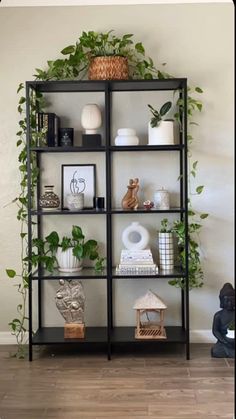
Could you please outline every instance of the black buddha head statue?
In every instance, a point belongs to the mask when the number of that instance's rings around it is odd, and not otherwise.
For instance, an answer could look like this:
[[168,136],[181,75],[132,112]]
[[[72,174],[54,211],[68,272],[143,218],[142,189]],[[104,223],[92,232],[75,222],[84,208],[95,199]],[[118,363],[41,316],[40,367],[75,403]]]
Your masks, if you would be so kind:
[[219,298],[220,300],[220,308],[222,308],[231,311],[235,310],[235,291],[233,287],[230,283],[225,283],[222,288],[220,292]]

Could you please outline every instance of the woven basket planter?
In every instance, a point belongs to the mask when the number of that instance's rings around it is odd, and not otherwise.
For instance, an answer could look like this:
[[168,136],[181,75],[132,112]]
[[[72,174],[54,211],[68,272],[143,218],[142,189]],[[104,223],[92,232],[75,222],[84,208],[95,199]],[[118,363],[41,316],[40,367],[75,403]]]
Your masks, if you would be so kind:
[[92,58],[89,67],[88,78],[91,80],[112,80],[129,79],[128,62],[127,58],[119,56],[103,56]]

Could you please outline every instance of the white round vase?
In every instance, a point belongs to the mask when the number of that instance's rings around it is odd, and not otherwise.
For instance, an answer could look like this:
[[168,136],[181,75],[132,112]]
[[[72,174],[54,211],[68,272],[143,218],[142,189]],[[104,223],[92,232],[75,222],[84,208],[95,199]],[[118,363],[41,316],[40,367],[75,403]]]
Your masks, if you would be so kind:
[[126,248],[130,250],[142,250],[146,248],[150,240],[150,236],[148,230],[141,225],[137,222],[133,222],[123,231],[122,236],[122,241],[125,247]]
[[95,134],[97,129],[101,126],[102,122],[102,118],[100,109],[97,104],[87,104],[83,107],[81,115],[81,124],[84,129],[86,134]]
[[70,248],[64,251],[61,250],[63,249],[59,247],[57,250],[56,254],[56,258],[59,266],[58,270],[62,272],[74,272],[81,271],[82,269],[82,260],[78,260],[73,254],[73,248]]
[[172,121],[161,121],[159,125],[159,126],[153,128],[150,123],[149,121],[148,128],[148,145],[169,145],[174,144],[174,122]]

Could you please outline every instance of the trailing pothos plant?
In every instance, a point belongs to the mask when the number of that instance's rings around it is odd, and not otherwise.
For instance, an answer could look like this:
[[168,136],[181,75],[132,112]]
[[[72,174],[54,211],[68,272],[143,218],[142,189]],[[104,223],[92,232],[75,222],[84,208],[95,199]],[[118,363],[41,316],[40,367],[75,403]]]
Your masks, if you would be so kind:
[[[36,80],[46,81],[53,80],[60,80],[81,79],[86,77],[91,58],[100,55],[121,55],[127,57],[129,68],[129,76],[133,79],[163,79],[175,77],[163,70],[165,62],[159,70],[155,65],[152,58],[146,56],[145,49],[142,43],[133,41],[133,34],[125,34],[119,38],[111,30],[106,33],[89,31],[83,33],[75,43],[62,49],[61,56],[55,60],[49,60],[43,69],[36,68],[34,76]],[[29,279],[29,260],[28,256],[27,213],[29,198],[28,194],[26,138],[26,126],[24,84],[20,83],[17,92],[20,96],[18,106],[18,110],[20,117],[16,144],[19,149],[19,169],[21,176],[19,195],[13,201],[18,207],[17,218],[21,224],[21,267],[18,273],[13,269],[6,269],[8,277],[17,280],[16,285],[21,297],[21,301],[17,307],[17,316],[9,324],[13,335],[15,335],[18,346],[17,356],[24,357],[23,349],[27,339],[27,326],[26,304]],[[44,110],[45,103],[41,93],[37,92],[30,96],[30,114],[31,144],[36,145],[45,141],[45,132],[38,133],[36,129],[36,112]],[[202,111],[202,103],[197,96],[203,92],[200,87],[188,88],[188,95],[187,110],[189,121],[189,125],[196,124],[192,119],[196,111]],[[32,153],[30,161],[32,174],[30,187],[31,193],[31,201],[34,201],[34,193],[38,176],[38,169],[34,153]],[[178,110],[175,115],[175,119],[181,123],[181,117],[183,101],[180,97],[177,101]],[[189,153],[190,163],[190,176],[196,177],[197,161],[193,162]],[[196,193],[200,194],[205,188],[201,185],[196,188]],[[189,133],[188,138],[189,147],[194,138]],[[192,209],[188,216],[195,217],[194,211]],[[200,218],[205,218],[208,214],[202,214]],[[179,286],[178,281],[172,285]],[[198,286],[198,280],[193,286]],[[198,231],[202,225],[199,224]]]

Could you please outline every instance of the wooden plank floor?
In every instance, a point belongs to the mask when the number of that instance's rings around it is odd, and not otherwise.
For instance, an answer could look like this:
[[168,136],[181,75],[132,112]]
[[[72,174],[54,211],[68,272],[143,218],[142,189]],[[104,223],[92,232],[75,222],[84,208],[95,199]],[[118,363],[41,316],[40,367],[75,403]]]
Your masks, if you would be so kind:
[[30,363],[26,360],[19,360],[9,357],[9,351],[12,347],[0,346],[0,419],[90,419],[143,419],[147,418],[152,419],[233,419],[234,409],[234,361],[225,359],[211,359],[209,345],[195,344],[191,346],[191,360],[186,362],[184,353],[136,354],[114,354],[113,359],[108,362],[104,354],[90,355],[55,350],[52,354],[53,349],[48,347],[37,354],[34,361]]

